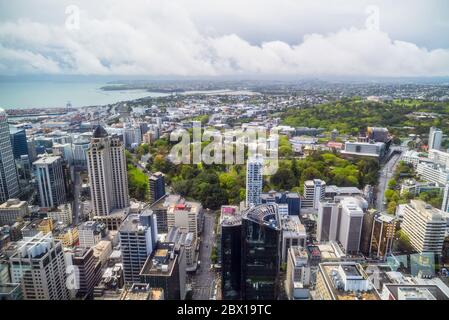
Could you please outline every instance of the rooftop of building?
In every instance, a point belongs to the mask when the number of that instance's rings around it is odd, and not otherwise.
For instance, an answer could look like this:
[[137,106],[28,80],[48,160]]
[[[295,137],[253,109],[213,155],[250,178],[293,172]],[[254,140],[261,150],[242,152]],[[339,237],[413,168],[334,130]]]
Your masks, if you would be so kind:
[[290,191],[283,192],[279,192],[274,190],[270,190],[269,192],[261,194],[261,198],[267,199],[272,198],[281,198],[284,194],[286,198],[300,198],[300,196],[298,193],[294,192],[288,192]]
[[373,289],[365,291],[354,291],[348,290],[346,291],[341,287],[336,286],[342,281],[335,278],[340,274],[342,274],[353,282],[358,281],[369,281],[367,276],[360,264],[349,262],[329,262],[327,263],[321,263],[319,266],[326,283],[332,294],[335,300],[380,300],[378,293]]
[[242,216],[238,207],[236,206],[222,206],[221,210],[220,223],[223,226],[233,226],[240,225],[242,221]]
[[291,255],[297,260],[302,259],[300,260],[308,259],[309,253],[308,255],[308,251],[306,248],[299,246],[291,246],[289,249]]
[[163,300],[163,289],[159,288],[150,288],[149,284],[133,283],[131,287],[127,290],[124,290],[119,300]]
[[151,180],[155,180],[155,181],[165,176],[162,172],[156,172],[152,174],[149,179]]
[[59,156],[45,155],[38,158],[39,159],[34,162],[33,161],[33,165],[46,165],[51,164],[57,161],[62,158]]
[[346,194],[363,194],[363,192],[359,189],[356,187],[339,187],[335,185],[329,185],[325,187],[325,192],[327,193]]
[[432,221],[433,222],[445,222],[446,224],[446,219],[444,213],[444,212],[439,209],[433,207],[429,204],[421,200],[412,200],[411,199],[410,204],[406,205],[411,207],[417,211],[423,214],[427,217],[427,219]]
[[278,211],[278,204],[268,203],[270,204],[264,204],[253,207],[248,209],[243,213],[242,218],[250,220],[257,223],[262,224],[276,230],[281,230],[281,224],[280,217]]
[[140,215],[138,214],[129,214],[126,218],[122,223],[120,227],[120,232],[134,232],[143,231],[147,228],[141,224]]
[[167,211],[168,212],[174,213],[181,212],[186,212],[199,213],[202,207],[201,204],[202,203],[190,201],[181,201],[177,203],[172,203],[168,206]]
[[318,179],[315,179],[311,180],[306,180],[304,183],[305,186],[308,187],[315,187],[313,186],[318,185],[325,186],[326,185],[325,181]]
[[184,231],[180,228],[174,227],[172,227],[168,232],[165,239],[166,242],[171,242],[176,244],[179,246],[191,246],[195,238],[194,234],[192,232],[188,232]]
[[175,248],[175,244],[166,242],[164,243],[159,243],[157,248],[147,259],[139,275],[158,276],[171,276],[174,267],[177,260],[177,255],[174,250]]
[[108,132],[105,130],[103,126],[99,125],[94,129],[92,138],[103,138],[108,136]]
[[56,241],[55,242],[51,233],[44,235],[41,231],[34,236],[32,237],[25,237],[21,240],[16,243],[14,252],[10,259],[20,258],[19,259],[25,258],[39,259],[46,255],[55,245]]
[[388,290],[395,300],[449,300],[449,297],[436,285],[428,285],[406,284],[385,284],[385,286]]
[[185,201],[180,195],[172,194],[167,194],[162,197],[152,204],[151,204],[150,208],[154,210],[156,210],[167,209],[170,205]]
[[100,232],[107,227],[102,223],[97,221],[94,221],[90,220],[82,223],[78,226],[78,230],[92,230],[99,233]]
[[282,228],[284,235],[287,233],[294,234],[300,236],[306,236],[306,232],[305,227],[301,222],[298,216],[283,215],[281,218],[281,222]]
[[23,206],[27,206],[27,202],[26,201],[22,201],[18,199],[10,199],[0,205],[0,209],[7,209],[5,208],[12,209],[19,209],[25,207]]

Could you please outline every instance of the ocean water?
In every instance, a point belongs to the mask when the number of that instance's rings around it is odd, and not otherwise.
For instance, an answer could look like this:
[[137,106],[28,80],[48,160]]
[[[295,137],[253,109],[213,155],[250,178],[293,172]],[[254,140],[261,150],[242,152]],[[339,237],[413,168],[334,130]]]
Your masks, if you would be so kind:
[[46,81],[12,82],[0,81],[0,108],[7,109],[32,108],[44,108],[65,107],[68,101],[75,107],[102,105],[147,97],[158,97],[167,96],[167,93],[161,93],[149,92],[142,90],[103,91],[100,88],[108,84],[105,82],[88,82]]

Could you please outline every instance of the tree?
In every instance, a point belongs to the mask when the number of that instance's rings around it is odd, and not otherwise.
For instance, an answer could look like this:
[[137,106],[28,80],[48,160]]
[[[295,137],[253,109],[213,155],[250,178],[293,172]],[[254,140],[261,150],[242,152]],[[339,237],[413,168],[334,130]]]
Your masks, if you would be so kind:
[[388,183],[388,188],[391,189],[395,189],[397,187],[397,183],[395,179],[390,179]]

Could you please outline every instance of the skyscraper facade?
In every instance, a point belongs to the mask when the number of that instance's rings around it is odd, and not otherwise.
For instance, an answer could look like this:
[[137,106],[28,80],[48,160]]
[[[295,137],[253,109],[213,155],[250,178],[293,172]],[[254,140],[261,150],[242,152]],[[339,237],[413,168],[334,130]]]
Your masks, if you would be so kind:
[[108,215],[111,211],[129,206],[129,195],[125,151],[123,144],[116,136],[110,137],[106,131],[102,126],[97,126],[94,132],[87,154],[88,171],[90,182],[91,196],[94,212],[96,216]]
[[429,140],[428,147],[429,145],[429,150],[434,149],[439,150],[441,147],[442,140],[443,134],[442,130],[439,129],[435,127],[431,127],[430,129],[429,136]]
[[139,214],[130,214],[122,224],[120,228],[120,240],[125,281],[128,283],[136,282],[140,282],[140,272],[146,261],[156,247],[157,237],[157,227],[155,217],[150,209]]
[[54,208],[66,202],[66,191],[64,173],[62,163],[62,158],[58,156],[52,156],[44,155],[33,163],[36,178],[37,182],[40,202],[40,206],[44,208]]
[[319,202],[325,198],[325,193],[326,183],[318,178],[313,180],[309,180],[304,182],[304,198],[301,203],[302,207],[307,208],[311,208],[318,209]]
[[278,295],[279,290],[278,286],[280,281],[279,279],[281,255],[281,227],[277,204],[264,204],[251,208],[242,214],[242,249],[241,257],[242,261],[241,290],[241,296],[243,300],[259,300],[276,299]]
[[160,172],[156,172],[150,176],[149,180],[150,202],[151,203],[153,203],[157,201],[162,198],[165,194],[165,181],[164,174]]
[[16,166],[15,164],[9,129],[9,125],[7,121],[7,117],[6,112],[2,109],[0,109],[0,202],[4,202],[12,198],[16,198],[20,195],[19,185]]
[[241,296],[241,253],[242,231],[242,217],[237,207],[225,206],[222,209],[220,220],[221,234],[221,260],[222,270],[221,268],[222,283],[221,287],[223,300],[238,300]]
[[10,129],[10,134],[11,142],[13,150],[14,158],[19,160],[22,155],[28,155],[28,144],[25,130],[23,129],[18,129],[15,127],[11,126]]
[[246,185],[246,204],[249,208],[252,205],[257,205],[261,204],[261,196],[263,185],[263,157],[259,155],[250,158],[247,162]]
[[11,272],[11,279],[13,283],[21,283],[24,300],[65,300],[69,299],[69,292],[66,285],[67,278],[65,260],[61,242],[55,241],[50,233],[44,235],[39,232],[36,236],[24,239],[18,242],[18,248],[10,258]]

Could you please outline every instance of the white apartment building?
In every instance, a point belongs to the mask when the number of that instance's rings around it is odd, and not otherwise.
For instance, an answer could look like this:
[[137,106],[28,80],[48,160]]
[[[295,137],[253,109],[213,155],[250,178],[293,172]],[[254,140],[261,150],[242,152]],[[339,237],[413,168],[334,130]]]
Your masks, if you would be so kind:
[[308,255],[307,250],[300,246],[293,246],[288,249],[287,266],[285,286],[286,293],[289,300],[308,299],[309,297],[309,291],[308,286],[310,285],[311,273],[311,269],[308,263]]
[[403,221],[401,225],[403,231],[409,236],[411,244],[415,250],[421,253],[430,253],[441,254],[445,237],[447,225],[447,221],[444,214],[441,210],[434,208],[420,200],[411,200],[410,204],[405,205],[403,209],[404,213]]
[[116,136],[110,137],[103,127],[99,126],[95,130],[87,153],[88,171],[90,182],[91,195],[93,210],[95,216],[102,216],[110,214],[115,209],[121,209],[129,206],[129,197],[127,171],[124,145]]
[[319,202],[324,199],[326,190],[326,184],[323,180],[317,179],[312,180],[308,180],[304,182],[304,198],[301,202],[301,207],[306,208],[313,208],[317,210],[319,206]]
[[287,261],[287,256],[289,248],[293,246],[298,246],[305,247],[306,243],[307,234],[304,225],[300,221],[299,216],[291,216],[287,215],[280,215],[282,228],[282,261],[285,262]]
[[44,155],[33,163],[36,179],[38,184],[40,207],[45,208],[53,208],[65,203],[66,201],[66,195],[65,180],[61,156],[54,156]]
[[346,198],[341,201],[341,206],[342,208],[340,220],[339,241],[343,247],[346,253],[355,253],[359,252],[360,244],[361,232],[363,221],[364,213],[354,198]]
[[63,249],[60,241],[55,241],[50,232],[46,235],[39,233],[33,237],[26,237],[17,243],[18,245],[17,249],[10,259],[11,273],[11,279],[13,283],[21,283],[24,300],[69,300],[69,292],[66,285],[67,275]]
[[446,185],[449,181],[449,171],[442,167],[436,164],[426,163],[424,162],[420,162],[417,166],[416,171],[420,176],[423,179],[429,182],[434,183],[441,185]]
[[199,231],[199,223],[201,215],[202,209],[202,205],[197,202],[191,202],[187,201],[183,203],[171,204],[167,209],[167,226],[169,230],[173,227],[176,227],[180,229],[184,232],[190,232],[194,234],[195,240],[198,235]]

